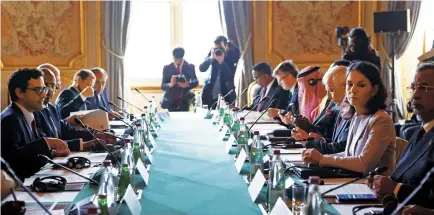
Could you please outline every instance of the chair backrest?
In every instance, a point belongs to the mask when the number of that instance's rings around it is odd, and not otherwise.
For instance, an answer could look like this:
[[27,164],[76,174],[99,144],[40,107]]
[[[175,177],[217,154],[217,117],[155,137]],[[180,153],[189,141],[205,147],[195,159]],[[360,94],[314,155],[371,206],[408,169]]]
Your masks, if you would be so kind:
[[397,137],[396,140],[396,159],[397,165],[402,156],[408,144],[408,141],[405,140],[401,138]]
[[247,100],[248,104],[252,104],[253,102],[253,98],[257,95],[253,95],[254,92],[253,91],[260,89],[260,86],[255,82],[257,81],[255,81],[251,83],[248,88],[247,93]]

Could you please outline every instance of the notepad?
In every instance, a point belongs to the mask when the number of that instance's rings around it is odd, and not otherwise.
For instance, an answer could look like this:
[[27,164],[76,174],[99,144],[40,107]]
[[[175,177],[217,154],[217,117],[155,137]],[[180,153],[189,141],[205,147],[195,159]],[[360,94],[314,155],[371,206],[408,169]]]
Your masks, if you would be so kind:
[[[374,196],[374,192],[365,184],[359,183],[352,183],[354,184],[350,184],[338,189],[326,194],[325,197],[334,197],[339,194],[373,194]],[[340,185],[338,184],[334,185],[321,185],[319,188],[319,192],[322,193],[328,190],[336,187]]]

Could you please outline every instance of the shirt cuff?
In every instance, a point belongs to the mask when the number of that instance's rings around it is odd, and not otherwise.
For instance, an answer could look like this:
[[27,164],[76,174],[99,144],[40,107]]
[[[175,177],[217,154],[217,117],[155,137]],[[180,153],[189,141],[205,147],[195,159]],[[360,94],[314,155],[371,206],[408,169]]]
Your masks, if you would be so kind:
[[79,143],[80,151],[83,151],[83,139],[81,138],[79,138]]
[[80,96],[84,103],[85,100],[86,101],[87,98],[81,94],[80,95]]
[[402,183],[398,183],[395,188],[394,191],[394,195],[397,196],[398,196],[399,191],[401,186],[402,186]]

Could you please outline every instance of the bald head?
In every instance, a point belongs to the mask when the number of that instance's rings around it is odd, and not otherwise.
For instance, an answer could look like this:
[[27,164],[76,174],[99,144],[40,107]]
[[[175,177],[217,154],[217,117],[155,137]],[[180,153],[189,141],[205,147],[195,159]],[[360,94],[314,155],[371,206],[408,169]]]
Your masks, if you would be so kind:
[[58,88],[59,88],[61,84],[60,75],[60,70],[55,66],[49,63],[45,63],[40,65],[36,68],[41,69],[45,68],[51,71],[55,76],[57,81],[56,84]]
[[345,94],[346,73],[347,67],[343,66],[334,66],[329,69],[325,74],[322,80],[325,86],[327,93],[328,98],[334,102],[334,103],[339,104],[343,101]]
[[46,106],[49,102],[53,97],[56,92],[57,87],[56,86],[56,78],[52,71],[46,68],[42,68],[40,69],[43,73],[43,77],[45,86],[49,89],[48,90],[46,96],[46,97],[43,102]]
[[108,77],[108,76],[105,70],[101,68],[97,67],[93,68],[91,70],[94,74],[96,78],[96,80],[94,88],[97,95],[100,95],[103,91],[105,89],[106,81]]

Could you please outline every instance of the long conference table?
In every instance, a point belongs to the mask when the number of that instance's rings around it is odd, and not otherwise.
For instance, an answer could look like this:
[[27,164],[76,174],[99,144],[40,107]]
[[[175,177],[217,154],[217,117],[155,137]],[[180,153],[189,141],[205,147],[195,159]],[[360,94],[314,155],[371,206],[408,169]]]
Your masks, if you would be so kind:
[[[248,215],[263,214],[257,204],[252,201],[248,191],[248,185],[241,174],[239,174],[234,166],[234,157],[225,151],[225,144],[220,138],[216,126],[213,126],[211,120],[205,120],[204,115],[190,112],[170,113],[170,118],[165,120],[162,124],[153,154],[153,161],[149,171],[149,183],[143,190],[142,195],[139,201],[142,207],[141,214],[152,215],[169,215],[173,214],[204,215],[220,214],[229,215]],[[98,192],[98,186],[92,186],[87,183],[71,203],[76,203]],[[340,205],[336,207],[326,204],[326,211],[330,214],[349,214],[352,205]],[[117,214],[127,214],[126,207],[121,207]],[[144,181],[140,177],[136,177],[136,184]]]

